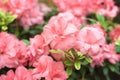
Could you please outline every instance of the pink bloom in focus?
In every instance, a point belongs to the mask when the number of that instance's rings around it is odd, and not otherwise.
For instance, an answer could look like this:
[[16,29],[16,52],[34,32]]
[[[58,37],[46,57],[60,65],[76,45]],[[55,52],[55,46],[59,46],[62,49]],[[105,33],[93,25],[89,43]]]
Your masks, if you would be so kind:
[[85,28],[81,29],[77,35],[76,48],[81,51],[81,52],[90,56],[94,56],[97,55],[100,50],[101,47],[104,43],[105,45],[105,37],[103,31],[101,29],[93,27],[83,27]]
[[78,29],[80,26],[79,22],[77,22],[77,20],[71,13],[67,12],[65,13],[60,13],[59,15],[52,17],[47,25],[45,26],[42,34],[45,39],[45,42],[51,45],[49,46],[53,49],[67,50],[74,46],[74,44],[73,44],[76,39],[75,35],[76,33],[77,31],[78,33]]
[[30,58],[30,63],[32,63],[36,60],[38,59],[43,55],[48,55],[49,53],[49,49],[48,45],[45,44],[45,42],[44,38],[40,35],[36,35],[34,38],[30,38],[30,46],[28,48],[28,54]]
[[117,27],[116,27],[110,32],[110,36],[113,41],[119,40],[118,39],[120,36],[120,26],[119,26]]
[[[73,47],[74,47],[74,41],[76,41],[76,36],[75,36],[79,29],[80,25],[79,21],[70,13],[68,12],[64,13],[61,13],[56,16],[52,17],[47,25],[45,26],[42,34],[45,39],[45,42],[48,44],[50,44],[50,46],[52,49],[59,50],[67,50]],[[64,54],[53,54],[55,53],[51,54],[58,60],[62,59],[64,56]]]
[[19,65],[22,65],[26,63],[27,59],[26,54],[26,50],[25,52],[26,48],[26,45],[22,42],[21,42],[13,35],[9,34],[5,32],[1,32],[0,35],[0,69],[6,66],[7,67],[11,68],[16,67]]
[[43,56],[40,57],[38,61],[35,62],[33,66],[36,68],[32,70],[34,71],[32,72],[34,79],[39,79],[43,77],[47,80],[66,80],[67,79],[67,75],[65,71],[64,72],[64,67],[62,63],[63,62],[57,62],[53,61],[53,59],[51,57],[43,55]]

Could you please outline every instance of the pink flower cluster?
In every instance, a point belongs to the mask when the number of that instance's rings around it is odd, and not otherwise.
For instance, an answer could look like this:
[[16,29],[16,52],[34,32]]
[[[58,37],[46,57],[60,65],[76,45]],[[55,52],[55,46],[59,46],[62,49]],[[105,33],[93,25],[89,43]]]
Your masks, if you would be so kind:
[[[97,65],[98,64],[102,65],[102,64],[106,59],[110,61],[110,63],[115,64],[115,63],[120,61],[120,55],[115,52],[114,47],[115,49],[115,44],[107,44],[105,39],[106,35],[106,34],[102,28],[100,24],[88,25],[81,29],[81,24],[79,24],[79,22],[76,18],[75,16],[68,12],[64,12],[66,13],[61,13],[56,16],[52,17],[47,25],[45,26],[42,34],[45,39],[45,43],[48,44],[49,44],[51,49],[60,50],[64,50],[62,51],[69,50],[71,48],[73,48],[81,52],[86,55],[91,57],[93,61],[91,64],[93,66]],[[64,53],[62,54],[58,54],[52,53],[52,56],[57,60],[63,60],[65,57]]]
[[28,70],[24,67],[23,66],[19,66],[16,70],[15,72],[12,70],[8,71],[6,75],[2,75],[0,76],[0,80],[36,80],[34,79],[33,79],[31,70]]
[[[0,0],[0,8],[8,12],[11,12],[12,14],[17,16],[17,18],[22,26],[25,28],[23,29],[27,29],[31,26],[35,24],[42,24],[44,22],[43,19],[44,14],[45,14],[49,11],[50,11],[52,10],[45,5],[43,4],[38,4],[38,0],[7,0],[5,3],[4,0]],[[43,13],[41,12],[40,11],[40,10],[43,11],[43,9],[45,9]]]
[[[0,76],[0,80],[37,80],[43,78],[45,78],[47,80],[65,80],[67,79],[67,75],[64,69],[64,66],[62,62],[61,61],[57,62],[53,60],[49,55],[48,57],[49,52],[49,48],[47,44],[45,44],[44,38],[40,35],[36,35],[35,37],[30,39],[30,45],[28,46],[23,42],[17,39],[14,35],[6,33],[7,32],[1,32],[0,35],[0,69],[4,68],[5,67],[10,68],[14,68],[16,69],[15,72],[11,70],[6,73],[8,74],[3,74]],[[35,67],[32,69],[26,68],[23,66],[31,66]]]
[[57,62],[53,61],[51,57],[47,56],[43,55],[45,56],[41,56],[41,57],[38,61],[37,63],[37,60],[34,64],[35,69],[34,67],[34,69],[28,69],[23,66],[19,66],[17,67],[15,73],[13,70],[9,70],[6,75],[4,74],[0,76],[0,80],[39,80],[43,78],[45,78],[45,80],[66,80],[67,76],[67,75],[64,70],[64,66],[63,66],[62,62]]
[[110,36],[113,41],[119,40],[117,39],[120,38],[120,25],[116,27],[110,32]]
[[118,7],[114,5],[114,1],[112,0],[91,0],[93,1],[89,0],[53,0],[53,1],[58,8],[58,9],[60,12],[64,12],[68,11],[73,13],[74,15],[78,17],[85,16],[92,13],[96,12],[104,15],[108,17],[112,17],[112,18],[116,16],[118,11]]
[[[117,64],[115,63],[120,62],[120,54],[118,54],[115,50],[115,41],[119,39],[120,37],[120,27],[115,27],[112,31],[108,33],[110,35],[112,42],[108,44],[106,41],[106,37],[107,35],[101,25],[97,23],[93,25],[85,24],[85,26],[82,25],[82,19],[76,18],[79,17],[84,17],[89,14],[95,12],[97,12],[104,15],[108,17],[115,17],[117,13],[118,9],[114,4],[113,0],[92,0],[94,1],[88,0],[54,0],[59,9],[62,13],[59,13],[58,15],[51,17],[47,25],[44,26],[43,31],[42,33],[37,35],[29,40],[30,44],[28,46],[22,41],[18,39],[15,35],[5,32],[0,32],[0,69],[2,69],[6,67],[10,69],[8,72],[7,73],[0,76],[0,80],[40,80],[44,78],[46,80],[65,80],[69,77],[68,76],[65,71],[65,68],[62,62],[66,57],[64,51],[67,51],[72,48],[86,56],[90,57],[92,60],[91,66],[93,67],[97,65],[101,65],[102,66],[104,61],[107,60],[112,64]],[[41,24],[43,21],[43,13],[46,14],[46,11],[51,11],[47,7],[45,11],[41,9],[44,13],[39,12],[39,11],[41,7],[45,7],[45,5],[38,6],[37,0],[7,0],[7,2],[2,2],[4,1],[0,0],[0,8],[1,8],[8,12],[12,12],[13,15],[17,15],[17,18],[24,27],[26,29],[28,29],[30,25],[37,24]],[[50,52],[51,48],[53,50],[58,50],[62,51],[61,54],[58,54]],[[10,68],[14,68],[16,70],[13,70]]]
[[6,67],[7,67],[11,68],[16,67],[20,65],[26,64],[27,58],[25,52],[26,54],[26,48],[27,48],[26,44],[21,41],[20,41],[13,35],[9,34],[5,32],[1,32],[0,35],[0,69]]

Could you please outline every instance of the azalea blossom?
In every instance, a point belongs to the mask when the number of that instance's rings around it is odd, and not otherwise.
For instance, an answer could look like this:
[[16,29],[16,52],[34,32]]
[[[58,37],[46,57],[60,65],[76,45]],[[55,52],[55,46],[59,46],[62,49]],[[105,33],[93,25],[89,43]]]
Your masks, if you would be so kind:
[[103,31],[101,29],[97,28],[90,26],[92,27],[86,27],[88,26],[85,27],[79,31],[79,33],[77,35],[76,48],[81,52],[84,54],[86,54],[90,56],[94,56],[97,55],[101,48],[101,46],[105,44],[105,37]]
[[[45,39],[45,43],[50,45],[50,48],[57,50],[67,50],[73,47],[74,47],[74,41],[76,41],[76,33],[77,33],[79,29],[81,24],[80,25],[79,20],[76,20],[78,19],[74,17],[71,13],[67,12],[63,13],[61,13],[56,16],[53,16],[50,20],[48,24],[46,25],[45,26],[43,30],[43,33],[42,34]],[[53,54],[55,53],[51,54],[58,60],[62,59],[64,56],[64,54]]]
[[38,79],[45,78],[45,80],[66,80],[67,79],[67,75],[65,71],[64,72],[64,67],[62,63],[63,62],[57,62],[53,61],[53,59],[51,57],[44,55],[40,57],[38,61],[37,61],[32,65],[36,68],[34,69],[33,70],[32,74],[34,78],[34,79]]
[[113,30],[111,30],[110,34],[110,38],[114,41],[118,40],[118,39],[120,36],[120,26],[113,28]]
[[52,11],[52,8],[48,7],[45,3],[40,3],[39,8],[40,6],[40,10],[45,16],[47,13]]
[[[20,23],[24,28],[25,29],[29,29],[29,27],[35,24],[41,24],[45,21],[43,21],[43,15],[44,17],[43,13],[40,12],[38,8],[33,8],[35,9],[30,9],[25,11],[21,17],[19,18],[18,19]],[[33,12],[34,12],[34,13],[33,14]]]
[[17,66],[25,64],[27,60],[26,51],[26,47],[25,43],[22,42],[17,39],[14,35],[6,33],[7,32],[1,32],[0,35],[0,69],[4,67],[13,68],[13,67],[17,67]]
[[43,19],[43,13],[40,12],[39,3],[38,5],[38,0],[7,0],[6,2],[2,1],[1,0],[0,7],[0,8],[6,11],[6,12],[10,12],[14,15],[16,15],[18,20],[19,20],[21,25],[22,25],[24,29],[29,29],[29,27],[35,24],[42,24],[44,22]]
[[53,49],[56,49],[65,50],[69,49],[75,45],[73,44],[76,39],[75,35],[78,30],[80,26],[80,24],[77,20],[71,13],[67,12],[65,13],[61,13],[56,16],[53,16],[50,20],[48,24],[44,27],[43,32],[42,34],[45,39],[45,42],[49,44],[51,45],[49,46]]
[[53,0],[53,1],[56,5],[57,6],[59,11],[62,12],[70,11],[71,12],[76,16],[78,17],[83,16],[85,16],[92,13],[97,12],[104,15],[108,17],[112,17],[112,18],[116,16],[118,11],[118,7],[114,5],[114,1],[112,0],[91,0],[93,1],[89,0],[58,0],[60,1],[56,0]]
[[99,65],[103,66],[103,62],[106,60],[108,60],[111,64],[115,64],[120,61],[120,55],[115,52],[115,45],[113,44],[108,44],[110,45],[106,44],[102,46],[101,49],[101,51],[97,54],[99,55],[93,56],[92,57],[92,61],[91,66],[94,67],[95,65]]
[[15,74],[14,74],[13,70],[9,70],[6,74],[7,75],[3,74],[0,76],[0,80],[14,80],[14,78]]
[[30,38],[30,45],[28,46],[28,50],[27,55],[29,56],[30,64],[32,64],[35,60],[39,59],[42,55],[48,55],[49,53],[49,48],[47,44],[45,44],[45,42],[44,38],[40,35],[36,35],[34,38]]
[[0,80],[36,80],[34,79],[33,78],[33,77],[31,73],[31,70],[29,70],[22,66],[19,66],[14,73],[12,70],[8,71],[6,75],[2,75],[0,76]]

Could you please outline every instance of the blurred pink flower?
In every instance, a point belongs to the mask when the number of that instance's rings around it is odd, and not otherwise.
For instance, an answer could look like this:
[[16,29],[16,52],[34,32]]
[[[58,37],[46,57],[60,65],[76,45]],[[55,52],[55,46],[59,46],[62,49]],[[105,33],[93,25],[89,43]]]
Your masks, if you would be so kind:
[[118,39],[120,36],[120,26],[117,27],[113,28],[114,29],[110,32],[110,36],[113,41],[119,40]]
[[106,16],[111,17],[115,17],[116,16],[118,11],[118,7],[114,5],[114,1],[112,0],[91,0],[93,1],[89,0],[58,0],[60,1],[56,0],[53,0],[53,1],[58,8],[59,11],[63,12],[68,11],[72,12],[75,16],[80,17],[81,16],[85,16],[94,12],[97,12]]
[[31,26],[35,24],[42,24],[44,22],[43,19],[43,13],[40,12],[39,3],[38,5],[38,0],[8,0],[4,3],[5,2],[1,1],[0,6],[1,8],[8,12],[11,12],[12,14],[17,16],[17,18],[20,22],[24,29],[27,29]]
[[76,48],[81,51],[81,52],[90,56],[94,56],[97,55],[100,50],[101,46],[105,44],[105,37],[103,31],[101,29],[97,28],[90,26],[92,27],[86,27],[88,26],[85,27],[79,31],[79,33],[77,35]]
[[120,54],[117,54],[115,50],[115,45],[113,44],[108,44],[110,45],[105,45],[103,46],[104,58],[105,56],[107,60],[108,59],[110,63],[114,64],[119,61],[120,61]]
[[97,54],[99,55],[93,56],[92,57],[92,61],[91,66],[94,67],[95,65],[99,65],[103,66],[103,62],[106,60],[107,60],[112,64],[117,64],[115,63],[120,61],[120,55],[115,52],[115,45],[113,44],[108,44],[110,45],[106,44],[102,46],[101,49],[101,51]]
[[15,73],[11,70],[7,72],[7,74],[6,75],[2,75],[0,76],[0,80],[36,80],[34,79],[33,78],[33,77],[30,70],[28,70],[24,67],[23,66],[19,66],[16,70]]
[[7,32],[1,32],[0,35],[0,69],[6,66],[7,67],[11,68],[16,67],[19,65],[21,65],[25,63],[26,63],[27,59],[26,54],[26,45],[22,42],[19,41],[14,35],[6,33]]
[[119,10],[117,6],[114,5],[114,0],[103,0],[102,3],[103,1],[102,7],[97,10],[98,12],[99,13],[105,16],[113,18],[116,16]]
[[35,60],[39,59],[42,55],[48,55],[49,53],[49,48],[47,44],[45,44],[45,42],[44,38],[40,35],[36,35],[34,38],[30,38],[30,45],[28,47],[28,54],[31,65]]
[[41,3],[39,4],[40,8],[40,11],[45,15],[49,12],[53,11],[52,10],[52,8],[48,7],[45,3]]
[[15,74],[14,80],[34,80],[32,74],[31,70],[29,70],[22,66],[20,66],[16,69]]
[[42,24],[44,22],[43,19],[43,13],[40,12],[38,8],[37,10],[36,6],[33,10],[32,8],[27,10],[26,10],[20,18],[18,18],[18,19],[20,23],[24,28],[25,29],[29,29],[29,27],[35,24]]
[[67,75],[65,71],[64,72],[64,67],[62,63],[63,62],[57,62],[53,61],[53,59],[51,57],[43,55],[43,56],[40,57],[38,61],[35,62],[33,66],[36,68],[32,70],[34,71],[32,72],[34,79],[39,79],[44,77],[46,80],[66,80],[67,79]]
[[3,74],[0,76],[0,80],[14,80],[14,76],[15,76],[14,72],[11,70],[10,70],[5,74],[7,75]]

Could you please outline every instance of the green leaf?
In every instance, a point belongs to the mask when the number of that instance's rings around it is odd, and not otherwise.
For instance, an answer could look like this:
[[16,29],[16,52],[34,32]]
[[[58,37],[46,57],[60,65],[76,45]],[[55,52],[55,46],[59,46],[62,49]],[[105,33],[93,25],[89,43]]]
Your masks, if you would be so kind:
[[107,80],[110,80],[109,71],[107,67],[104,67],[103,69],[103,73]]
[[115,66],[113,65],[109,65],[110,70],[113,72],[115,72]]
[[88,62],[84,60],[85,61],[81,61],[81,64],[84,65],[88,65]]
[[72,68],[68,67],[66,70],[67,74],[70,76],[72,73]]
[[82,26],[81,25],[80,30],[84,28],[85,26],[83,23]]
[[0,9],[0,26],[3,31],[6,31],[8,29],[7,25],[11,23],[15,20],[16,16],[12,15],[9,11],[9,13],[4,11],[5,10]]
[[120,53],[120,46],[115,45],[117,46],[115,46],[115,51],[119,53]]
[[57,50],[51,49],[50,52],[53,53],[62,54],[64,52],[61,50]]
[[70,51],[72,52],[71,57],[75,57],[77,53],[74,48],[71,48]]
[[85,58],[88,63],[91,63],[92,61],[93,60],[89,57],[87,57]]
[[16,16],[11,16],[9,15],[6,20],[8,25],[9,23],[13,22],[16,18]]
[[105,21],[105,17],[102,15],[101,14],[97,14],[96,16],[98,21],[103,24]]
[[9,28],[6,26],[2,26],[1,30],[2,28],[2,31],[5,31]]
[[5,22],[1,21],[0,24],[0,26],[2,26],[6,24]]
[[83,53],[79,52],[77,52],[77,55],[81,57],[82,56],[84,56]]
[[78,61],[77,60],[74,64],[76,70],[80,70],[81,67],[81,63]]
[[115,45],[120,46],[120,38],[118,38],[118,39],[115,43]]
[[82,54],[82,53],[78,52],[78,56],[77,59],[79,60],[87,58]]
[[27,45],[31,45],[30,44],[29,40],[25,39],[22,39],[23,43],[24,41]]
[[69,60],[65,60],[64,63],[66,66],[72,66],[74,64]]

